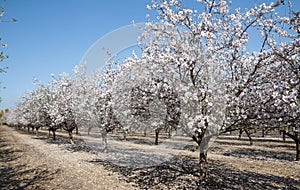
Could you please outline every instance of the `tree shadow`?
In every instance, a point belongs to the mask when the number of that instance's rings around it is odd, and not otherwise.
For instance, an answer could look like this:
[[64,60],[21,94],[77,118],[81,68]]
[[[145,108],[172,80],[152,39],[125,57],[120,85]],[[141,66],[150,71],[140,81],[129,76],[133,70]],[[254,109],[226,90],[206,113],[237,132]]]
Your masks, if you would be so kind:
[[26,165],[18,165],[12,167],[8,166],[2,167],[0,169],[0,189],[41,189],[43,188],[39,185],[45,184],[50,180],[54,179],[55,175],[60,171],[58,170],[54,172],[49,171],[47,168],[40,167],[36,168],[28,169]]
[[[238,135],[237,137],[218,136],[216,142],[223,143],[227,143],[225,142],[231,141],[233,145],[234,144],[239,144],[241,142],[249,142],[249,138],[245,136],[244,136],[239,139]],[[269,142],[280,143],[284,143],[282,139],[280,138],[267,138],[257,137],[253,136],[253,142]],[[293,143],[288,137],[285,143]]]
[[152,150],[146,151],[142,151],[136,148],[128,147],[108,147],[108,151],[106,152],[98,152],[98,161],[108,161],[112,164],[116,165],[117,166],[126,167],[130,168],[135,169],[154,166],[158,165],[169,160],[173,157],[173,155],[164,153],[159,153],[151,151]]
[[[126,177],[126,181],[132,183],[136,184],[139,189],[169,189],[173,187],[175,180],[177,184],[177,182],[182,181],[182,179],[192,181],[197,187],[197,180],[193,180],[199,178],[198,172],[194,164],[189,164],[189,160],[182,160],[177,157],[173,157],[173,158],[166,162],[161,163],[157,165],[152,165],[147,167],[139,168],[124,166],[115,163],[109,160],[97,159],[90,161],[92,163],[103,165],[106,169],[111,171],[116,172]],[[132,160],[131,163],[136,162]]]
[[225,156],[230,156],[242,158],[246,158],[254,160],[265,160],[274,159],[288,161],[294,161],[295,154],[284,152],[277,151],[279,150],[273,151],[262,150],[252,149],[238,149],[227,152],[226,152],[221,153]]
[[203,187],[207,189],[271,189],[291,189],[295,190],[300,188],[300,184],[298,180],[286,177],[282,177],[270,175],[259,174],[254,172],[246,171],[235,170],[221,165],[212,165],[212,163],[209,167],[211,174],[208,178],[208,181]]
[[152,145],[155,145],[155,140],[154,138],[150,138],[136,137],[126,137],[126,139],[125,139],[121,137],[112,137],[116,140],[123,141],[129,141],[136,144]]
[[102,165],[106,169],[118,173],[124,176],[127,182],[134,183],[140,189],[229,189],[279,189],[296,189],[300,188],[300,184],[297,180],[288,178],[269,175],[264,175],[252,172],[231,169],[219,164],[209,163],[208,166],[209,174],[206,181],[199,181],[199,173],[197,161],[186,156],[182,157],[177,156],[166,162],[154,166],[134,169],[135,168],[121,166],[110,161],[111,160],[96,159],[89,162]]
[[18,164],[18,161],[22,159],[22,153],[25,151],[15,148],[13,144],[9,144],[9,142],[1,138],[0,136],[0,189],[42,189],[41,184],[46,184],[48,180],[54,179],[55,175],[60,170],[54,171],[49,171],[45,165],[41,165],[35,168],[30,167],[25,164]]
[[97,153],[99,151],[99,147],[95,146],[87,145],[87,144],[83,142],[78,142],[78,141],[74,144],[64,144],[66,145],[66,149],[71,152],[80,152],[80,151],[84,152],[93,153]]
[[[233,146],[243,146],[247,145],[246,146],[250,145],[250,141],[249,140],[241,139],[242,140],[237,139],[233,139],[229,140],[231,139],[226,140],[224,139],[220,139],[218,138],[214,143],[222,145]],[[255,141],[252,142],[255,143]]]
[[295,150],[295,143],[285,143],[283,144],[272,144],[264,145],[265,147],[272,148],[284,148],[288,150]]

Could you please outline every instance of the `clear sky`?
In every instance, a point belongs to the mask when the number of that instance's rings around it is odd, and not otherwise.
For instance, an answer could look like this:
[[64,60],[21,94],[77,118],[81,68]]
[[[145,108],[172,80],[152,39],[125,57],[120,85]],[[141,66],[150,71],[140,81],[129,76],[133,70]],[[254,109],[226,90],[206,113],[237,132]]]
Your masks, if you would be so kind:
[[51,73],[58,74],[64,72],[71,73],[74,66],[79,64],[81,59],[89,47],[98,39],[102,36],[120,27],[131,24],[132,20],[139,22],[144,22],[147,13],[146,4],[151,1],[139,0],[41,0],[8,0],[5,4],[5,12],[4,19],[17,18],[17,23],[0,23],[0,36],[8,46],[4,51],[10,56],[6,65],[9,67],[6,74],[0,74],[0,80],[5,89],[0,89],[0,97],[2,97],[2,101],[0,105],[0,109],[9,108],[15,104],[20,96],[26,91],[35,88],[32,84],[32,79],[36,77],[46,84],[51,78]]
[[[0,90],[0,96],[3,100],[0,104],[0,109],[10,108],[13,107],[23,93],[34,88],[32,83],[34,76],[44,83],[49,83],[51,73],[58,74],[64,72],[71,73],[74,66],[79,64],[85,53],[91,45],[101,37],[110,32],[120,27],[131,24],[132,20],[138,23],[145,21],[145,15],[150,12],[146,8],[146,4],[150,4],[151,0],[8,0],[5,4],[5,14],[2,20],[7,20],[15,17],[18,21],[14,23],[0,23],[0,36],[3,42],[7,43],[8,47],[3,51],[10,56],[5,62],[8,67],[7,73],[0,75],[1,85],[7,88]],[[247,7],[255,2],[270,2],[270,0],[240,0],[241,6]],[[292,0],[299,11],[300,0]],[[4,0],[0,0],[1,5]],[[190,2],[195,0],[185,0]]]

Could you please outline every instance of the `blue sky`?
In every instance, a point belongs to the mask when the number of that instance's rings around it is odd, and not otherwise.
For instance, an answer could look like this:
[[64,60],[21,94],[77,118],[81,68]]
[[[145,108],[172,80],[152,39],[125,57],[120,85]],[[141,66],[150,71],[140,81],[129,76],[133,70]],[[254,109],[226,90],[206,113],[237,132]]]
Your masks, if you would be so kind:
[[[33,89],[32,79],[36,77],[44,83],[49,83],[51,73],[58,74],[64,72],[71,73],[74,66],[79,64],[85,53],[93,43],[106,34],[118,28],[131,24],[132,20],[138,23],[145,21],[145,15],[150,12],[146,8],[146,4],[150,4],[151,0],[50,0],[7,0],[5,7],[6,13],[2,19],[7,20],[13,18],[19,20],[15,23],[0,23],[0,36],[3,42],[7,43],[8,47],[3,51],[11,57],[4,62],[9,67],[6,74],[0,74],[0,80],[5,89],[0,89],[0,96],[3,100],[0,104],[0,109],[12,108],[24,92]],[[244,0],[241,6],[246,7],[256,2],[270,2],[270,0]],[[293,0],[294,4],[297,4],[296,10],[299,10],[300,0]],[[186,0],[192,3],[193,0]],[[0,4],[4,1],[0,0]]]
[[37,77],[44,83],[49,82],[51,73],[58,74],[64,72],[71,73],[74,66],[80,63],[81,59],[89,47],[98,39],[102,36],[120,27],[130,24],[132,20],[139,22],[144,22],[147,11],[145,6],[150,1],[138,0],[111,0],[107,1],[93,0],[7,0],[5,6],[6,12],[3,19],[17,18],[17,23],[0,23],[2,41],[8,44],[8,47],[3,51],[11,57],[6,61],[9,68],[6,74],[0,74],[0,80],[2,84],[7,89],[1,89],[0,94],[2,101],[0,105],[0,109],[9,108],[15,104],[20,96],[26,91],[34,88],[32,81],[33,77]]

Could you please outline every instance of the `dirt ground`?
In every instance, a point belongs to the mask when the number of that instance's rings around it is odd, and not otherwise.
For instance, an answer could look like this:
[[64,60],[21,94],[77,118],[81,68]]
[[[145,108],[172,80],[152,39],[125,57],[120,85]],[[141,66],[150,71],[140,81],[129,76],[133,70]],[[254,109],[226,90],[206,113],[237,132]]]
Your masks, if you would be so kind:
[[54,143],[48,143],[43,135],[39,137],[22,133],[6,126],[0,126],[0,181],[0,189],[85,189],[132,189],[132,186],[124,181],[120,181],[117,174],[107,171],[102,166],[96,166],[89,162],[96,155],[83,152],[70,152]]
[[256,138],[253,146],[249,146],[249,142],[245,139],[239,140],[230,136],[220,136],[213,144],[208,153],[208,166],[209,174],[206,181],[199,181],[197,164],[198,152],[195,143],[186,138],[174,136],[170,139],[161,138],[158,146],[154,145],[153,137],[127,136],[126,140],[118,135],[111,135],[108,139],[108,147],[107,152],[103,152],[103,144],[97,133],[86,135],[83,130],[81,135],[75,136],[76,145],[67,144],[66,134],[59,132],[57,141],[49,139],[46,131],[42,132],[37,136],[28,132],[0,125],[0,189],[300,189],[300,163],[293,161],[295,156],[295,145],[290,141],[284,143],[279,139],[266,139]]

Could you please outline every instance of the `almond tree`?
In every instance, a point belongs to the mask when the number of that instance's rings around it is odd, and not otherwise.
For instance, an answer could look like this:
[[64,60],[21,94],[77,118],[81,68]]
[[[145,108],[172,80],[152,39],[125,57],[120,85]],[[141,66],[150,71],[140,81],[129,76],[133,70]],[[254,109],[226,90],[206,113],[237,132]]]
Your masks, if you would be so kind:
[[[142,70],[151,66],[151,71],[156,71],[156,76],[162,77],[180,95],[181,113],[181,126],[186,133],[191,135],[194,141],[199,145],[200,153],[199,159],[200,171],[200,178],[204,179],[206,174],[207,152],[210,140],[215,137],[222,125],[230,131],[236,123],[247,124],[242,122],[245,116],[243,112],[243,105],[239,104],[247,94],[248,90],[256,92],[256,82],[259,82],[259,78],[264,76],[264,70],[275,64],[270,58],[275,56],[271,46],[267,45],[274,43],[272,33],[283,31],[278,27],[282,18],[275,13],[275,8],[280,7],[283,1],[278,1],[269,5],[263,4],[245,11],[240,9],[230,10],[230,6],[226,0],[198,0],[199,6],[203,11],[184,8],[179,1],[172,0],[170,1],[153,1],[153,5],[147,5],[148,9],[155,9],[158,13],[158,22],[147,22],[145,31],[141,37],[143,52],[139,62]],[[254,30],[261,34],[261,42],[253,52],[247,48]],[[224,120],[224,101],[227,105],[230,120]],[[235,108],[235,115],[231,108]]]
[[[300,60],[300,43],[299,39],[300,33],[300,11],[296,12],[292,12],[290,18],[286,17],[282,19],[282,25],[285,27],[283,31],[278,29],[278,33],[284,40],[280,43],[267,43],[271,47],[274,55],[274,62],[278,63],[271,71],[268,75],[273,79],[272,84],[274,88],[272,95],[273,99],[270,105],[269,109],[273,107],[275,117],[280,125],[284,127],[284,133],[288,136],[293,139],[296,145],[296,161],[300,161],[300,125],[299,127],[300,119],[300,64],[299,66]],[[287,31],[292,30],[292,33]]]
[[142,60],[134,59],[128,59],[117,69],[111,89],[113,110],[117,118],[121,123],[125,129],[136,132],[143,132],[146,136],[146,130],[155,132],[155,144],[158,145],[158,138],[160,131],[176,129],[179,123],[179,111],[175,108],[179,107],[178,99],[173,91],[165,81],[161,79],[156,71],[152,67],[151,69],[152,64],[146,64],[151,67],[144,65],[141,68]]
[[282,17],[275,19],[268,18],[266,24],[261,26],[260,31],[263,38],[263,45],[258,55],[260,59],[264,57],[254,69],[250,79],[246,79],[246,84],[239,93],[239,98],[235,98],[231,107],[228,107],[230,124],[225,131],[234,130],[238,128],[245,130],[251,140],[249,129],[254,128],[264,131],[265,129],[276,130],[284,128],[284,133],[293,139],[296,144],[296,160],[299,160],[299,123],[299,36],[299,12],[294,12],[290,9],[291,13],[290,17]]
[[52,75],[52,83],[50,84],[52,92],[53,100],[51,105],[50,106],[49,114],[52,120],[52,125],[55,129],[55,127],[61,128],[68,132],[69,136],[69,140],[72,145],[73,143],[73,136],[72,134],[73,130],[77,127],[75,117],[74,110],[77,109],[76,105],[74,102],[74,97],[73,93],[74,87],[74,81],[72,77],[65,73],[63,73],[57,78]]
[[41,84],[36,80],[35,83],[39,86],[35,90],[25,93],[25,94],[17,105],[16,108],[11,111],[8,116],[7,121],[10,125],[17,126],[23,126],[28,128],[28,131],[31,127],[33,131],[35,128],[37,133],[39,128],[44,127],[48,127],[49,131],[53,131],[54,138],[55,140],[55,131],[58,127],[51,127],[52,121],[49,114],[50,106],[52,101],[52,97],[53,97],[49,88]]
[[85,63],[80,66],[76,66],[73,71],[73,87],[72,94],[73,106],[72,110],[75,117],[76,123],[82,128],[87,128],[89,132],[93,128],[97,128],[101,134],[104,145],[104,151],[107,151],[107,134],[117,128],[122,128],[122,127],[115,117],[112,110],[111,99],[110,91],[108,87],[114,74],[108,68],[105,74],[101,74],[97,72],[93,73],[89,75],[86,74]]
[[295,32],[295,36],[291,36],[293,40],[289,43],[283,43],[280,48],[275,50],[276,57],[278,57],[287,68],[290,74],[289,81],[288,78],[283,77],[286,81],[288,85],[288,89],[289,93],[285,96],[282,96],[284,102],[288,104],[287,107],[289,109],[285,109],[285,112],[290,118],[285,124],[292,127],[292,132],[285,131],[287,135],[295,141],[296,147],[296,160],[300,162],[300,125],[299,127],[300,119],[300,64],[299,66],[300,60],[300,43],[299,39],[300,33],[300,12],[295,12],[293,16],[289,21],[290,26]]

